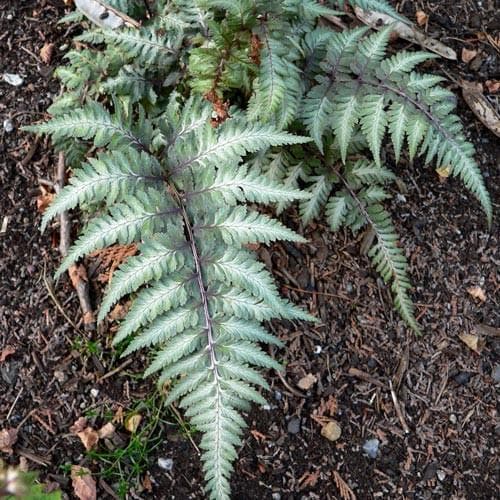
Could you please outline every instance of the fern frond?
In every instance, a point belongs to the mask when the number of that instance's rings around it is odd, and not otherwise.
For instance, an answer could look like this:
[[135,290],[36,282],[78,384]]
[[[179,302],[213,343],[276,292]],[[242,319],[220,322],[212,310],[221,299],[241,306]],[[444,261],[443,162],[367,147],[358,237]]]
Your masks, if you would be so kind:
[[261,242],[269,243],[278,239],[299,242],[305,242],[306,240],[277,221],[257,212],[249,211],[243,206],[238,206],[232,209],[221,208],[212,215],[207,216],[207,222],[194,228],[198,232],[204,232],[211,231],[218,233],[227,244],[238,245]]
[[395,306],[405,321],[415,332],[420,333],[420,329],[414,315],[414,308],[411,299],[408,294],[411,285],[406,272],[408,265],[403,252],[398,245],[398,237],[389,215],[381,205],[374,204],[368,206],[366,209],[371,226],[375,232],[377,239],[376,245],[369,251],[369,255],[372,259],[377,271],[383,278],[386,283],[391,282],[391,287],[394,297],[394,302]]
[[129,244],[151,234],[166,230],[169,218],[178,213],[178,208],[169,203],[159,192],[150,190],[143,193],[137,193],[136,197],[131,199],[126,203],[121,203],[110,208],[109,214],[93,219],[88,225],[68,253],[56,274],[59,276],[69,268],[74,262],[96,250],[115,244]]
[[123,201],[132,193],[138,190],[143,190],[150,186],[163,182],[162,170],[158,162],[152,157],[129,148],[124,152],[115,151],[109,154],[100,154],[97,159],[90,159],[80,168],[75,170],[68,186],[64,188],[51,205],[45,211],[42,221],[42,231],[53,217],[65,211],[88,202],[94,203],[106,200],[107,204],[112,204],[117,201]]
[[41,124],[25,127],[24,130],[39,133],[48,134],[52,136],[53,140],[59,140],[71,138],[92,139],[96,147],[102,147],[111,143],[117,147],[121,145],[131,145],[139,149],[146,149],[146,146],[141,138],[136,135],[133,130],[120,120],[120,117],[111,115],[102,105],[96,102],[91,102],[85,107],[69,113],[65,115],[56,117],[49,121]]

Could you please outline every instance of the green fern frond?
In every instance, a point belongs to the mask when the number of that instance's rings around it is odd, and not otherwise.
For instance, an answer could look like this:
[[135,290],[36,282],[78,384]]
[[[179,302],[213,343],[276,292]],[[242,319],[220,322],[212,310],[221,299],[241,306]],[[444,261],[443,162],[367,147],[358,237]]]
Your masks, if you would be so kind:
[[376,245],[369,251],[369,255],[372,259],[377,271],[383,278],[386,283],[391,282],[391,287],[394,297],[394,302],[395,306],[405,321],[415,332],[420,333],[420,329],[415,318],[413,304],[408,294],[411,284],[406,272],[408,265],[403,252],[398,245],[398,236],[392,223],[390,216],[381,205],[375,204],[367,206],[366,211],[368,215],[368,220],[376,235],[377,241]]

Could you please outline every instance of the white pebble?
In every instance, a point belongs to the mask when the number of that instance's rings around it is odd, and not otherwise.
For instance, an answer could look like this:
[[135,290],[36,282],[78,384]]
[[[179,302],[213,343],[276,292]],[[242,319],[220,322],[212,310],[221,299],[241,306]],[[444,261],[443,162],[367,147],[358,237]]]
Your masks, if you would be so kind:
[[3,127],[5,132],[8,133],[12,132],[14,130],[14,126],[12,120],[8,119],[5,119],[3,122]]
[[168,472],[172,471],[173,467],[173,459],[169,458],[158,458],[158,460],[157,462],[159,467]]
[[369,457],[373,459],[377,458],[379,452],[379,448],[380,442],[378,439],[368,439],[363,445],[363,450],[368,456]]
[[22,85],[24,82],[23,78],[18,75],[19,74],[4,73],[2,76],[3,80],[7,83],[16,87]]
[[444,471],[440,470],[438,470],[437,473],[436,473],[439,480],[440,481],[442,482],[445,478],[446,477],[446,473]]
[[90,391],[91,396],[94,398],[96,398],[98,396],[99,392],[99,390],[95,388],[92,388]]
[[314,348],[314,354],[319,355],[322,351],[322,346],[318,345],[317,344]]

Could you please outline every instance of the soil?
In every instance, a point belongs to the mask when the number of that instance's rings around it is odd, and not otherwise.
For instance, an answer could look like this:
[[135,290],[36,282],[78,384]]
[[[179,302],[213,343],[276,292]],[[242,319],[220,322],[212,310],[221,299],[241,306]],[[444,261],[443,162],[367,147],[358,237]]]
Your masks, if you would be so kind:
[[[498,418],[500,302],[498,209],[500,201],[499,142],[470,112],[453,83],[447,84],[459,95],[459,110],[494,202],[496,221],[489,232],[479,205],[456,180],[440,181],[434,169],[420,164],[396,166],[404,188],[393,200],[391,209],[410,261],[417,315],[425,334],[418,338],[405,327],[393,309],[390,294],[359,250],[360,240],[347,233],[331,234],[322,223],[302,229],[311,242],[302,246],[280,245],[260,249],[261,256],[277,276],[282,293],[320,318],[319,325],[274,323],[270,326],[288,347],[272,354],[287,366],[283,374],[268,373],[272,389],[267,407],[254,409],[247,417],[249,426],[232,479],[233,499],[311,499],[420,498],[498,499]],[[104,475],[106,464],[89,456],[70,428],[80,416],[87,416],[89,425],[97,429],[114,415],[138,409],[146,423],[152,416],[147,401],[153,384],[139,377],[145,359],[121,360],[109,345],[116,325],[109,323],[94,331],[85,331],[76,294],[66,276],[56,283],[50,279],[59,260],[57,228],[42,235],[39,231],[40,214],[37,205],[51,188],[57,158],[47,141],[21,132],[19,127],[40,119],[60,88],[53,75],[73,30],[56,23],[68,8],[59,0],[0,1],[0,73],[16,73],[24,79],[19,88],[0,81],[0,124],[9,119],[15,130],[0,129],[0,429],[18,428],[18,437],[11,454],[1,453],[1,459],[38,471],[43,482],[73,498],[69,469],[73,463],[91,468],[98,482],[98,498],[116,498],[116,478]],[[493,0],[406,1],[400,2],[403,13],[413,20],[417,9],[429,14],[427,32],[458,51],[460,62],[440,61],[430,63],[424,70],[480,82],[499,79],[499,53],[488,40],[477,38],[478,30],[498,38],[500,22]],[[196,451],[197,434],[191,437],[176,415],[167,410],[150,436],[157,445],[150,453],[140,482],[130,481],[128,498],[203,499],[201,470]],[[92,300],[97,303],[101,290],[98,261],[87,261],[92,287]],[[322,436],[322,423],[334,418],[342,433],[334,443]],[[461,49],[478,50],[480,60],[469,64],[460,61]],[[41,62],[40,50],[47,42],[55,45],[50,63]],[[377,457],[371,458],[362,450],[368,439],[379,442]],[[465,334],[478,336],[480,343],[477,353],[459,338]],[[117,423],[117,441],[130,442],[130,434]],[[298,228],[296,212],[287,212],[284,222]],[[158,466],[158,459],[173,459],[171,472]],[[486,296],[481,301],[467,291],[479,286]],[[308,375],[313,384],[307,389],[299,381]],[[124,462],[125,473],[132,469]]]

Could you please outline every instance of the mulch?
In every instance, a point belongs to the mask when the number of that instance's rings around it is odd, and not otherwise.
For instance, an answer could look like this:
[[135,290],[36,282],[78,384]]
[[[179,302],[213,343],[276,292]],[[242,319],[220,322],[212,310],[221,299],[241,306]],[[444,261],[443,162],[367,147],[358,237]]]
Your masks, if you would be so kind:
[[[458,111],[477,150],[477,157],[495,205],[496,219],[490,232],[478,204],[454,178],[441,181],[432,167],[402,164],[396,167],[404,189],[393,198],[391,210],[408,256],[418,318],[424,332],[420,338],[408,331],[393,308],[390,293],[359,250],[362,237],[342,232],[332,235],[321,221],[302,229],[294,209],[284,215],[285,223],[304,232],[310,243],[298,246],[281,244],[259,249],[260,256],[277,277],[282,294],[320,317],[320,324],[274,323],[270,326],[288,348],[271,353],[287,367],[281,375],[269,373],[272,390],[267,407],[254,409],[247,418],[249,425],[232,480],[233,499],[305,499],[426,498],[487,499],[498,498],[498,417],[500,302],[498,209],[500,200],[499,140],[480,124],[460,98]],[[39,233],[41,188],[51,191],[58,159],[47,140],[22,133],[18,127],[40,119],[60,87],[52,76],[72,33],[56,23],[65,10],[62,0],[0,1],[0,73],[17,73],[25,80],[19,88],[0,82],[0,124],[9,119],[15,130],[0,129],[0,419],[0,428],[18,428],[18,437],[11,454],[1,453],[1,459],[38,471],[43,482],[61,487],[72,498],[68,467],[75,464],[90,468],[98,479],[98,498],[112,498],[113,480],[100,476],[105,466],[87,456],[80,440],[69,429],[83,415],[96,429],[115,413],[129,411],[152,391],[152,383],[139,378],[145,355],[124,363],[109,346],[116,325],[111,322],[94,331],[85,331],[76,295],[67,276],[55,283],[51,278],[59,260],[57,229]],[[405,14],[414,19],[416,8],[430,14],[428,32],[459,52],[463,47],[480,51],[482,64],[437,61],[425,69],[473,81],[499,80],[499,51],[473,37],[479,30],[493,34],[500,23],[492,1],[401,2]],[[149,454],[148,481],[130,484],[129,498],[203,499],[201,470],[195,446],[178,424],[178,417],[167,411],[156,429],[162,443]],[[102,291],[97,260],[88,260],[93,299],[97,302]],[[341,430],[340,438],[331,442],[321,434],[323,426],[333,419]],[[54,53],[49,65],[40,61],[40,48],[54,42]],[[379,447],[374,459],[362,447],[376,438]],[[171,472],[158,467],[158,458],[173,459]],[[478,286],[484,293],[484,301],[468,292]],[[119,425],[117,432],[125,443],[130,434]],[[478,340],[477,353],[462,339]]]

